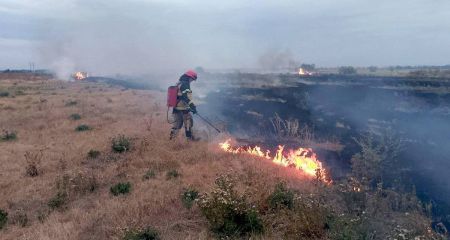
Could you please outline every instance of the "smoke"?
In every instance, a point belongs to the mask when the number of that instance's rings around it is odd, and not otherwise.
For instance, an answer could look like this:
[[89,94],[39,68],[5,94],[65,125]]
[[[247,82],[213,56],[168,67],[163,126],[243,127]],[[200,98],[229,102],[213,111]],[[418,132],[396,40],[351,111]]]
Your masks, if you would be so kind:
[[273,49],[267,51],[261,56],[260,57],[258,62],[261,68],[265,70],[294,70],[300,66],[299,62],[294,56],[292,52],[288,50],[282,51],[277,51]]
[[186,68],[190,65],[188,60],[189,54],[182,49],[181,36],[177,37],[172,34],[170,28],[165,28],[158,20],[150,22],[145,16],[153,16],[152,19],[160,19],[166,16],[157,8],[152,8],[143,15],[141,8],[149,9],[148,4],[133,2],[129,4],[121,4],[117,1],[98,1],[94,2],[82,0],[83,1],[75,1],[64,9],[59,10],[69,13],[67,17],[61,17],[56,21],[52,21],[38,30],[46,33],[37,49],[42,62],[56,72],[60,78],[67,78],[69,74],[75,71],[86,71],[99,75],[130,74],[144,74],[171,69],[181,69]]

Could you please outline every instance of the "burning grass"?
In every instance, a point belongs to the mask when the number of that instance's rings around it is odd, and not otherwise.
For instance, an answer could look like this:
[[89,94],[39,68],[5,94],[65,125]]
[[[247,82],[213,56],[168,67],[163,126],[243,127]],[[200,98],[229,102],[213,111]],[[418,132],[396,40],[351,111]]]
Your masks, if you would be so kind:
[[291,167],[295,168],[299,170],[308,176],[317,178],[322,181],[327,183],[331,183],[331,179],[329,177],[327,172],[324,168],[314,152],[311,148],[299,148],[294,150],[292,149],[285,151],[283,146],[278,146],[278,149],[275,154],[271,154],[270,150],[262,150],[260,146],[250,147],[231,147],[231,139],[219,144],[220,148],[226,152],[237,154],[247,154],[260,157],[269,160],[278,165],[285,167]]

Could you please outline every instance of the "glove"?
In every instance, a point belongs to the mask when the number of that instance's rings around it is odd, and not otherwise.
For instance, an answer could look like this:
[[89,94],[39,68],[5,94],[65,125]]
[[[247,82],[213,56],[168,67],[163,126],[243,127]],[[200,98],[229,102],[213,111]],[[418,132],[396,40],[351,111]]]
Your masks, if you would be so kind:
[[190,108],[190,110],[193,114],[197,114],[197,110],[195,105],[194,104],[190,104],[189,106]]

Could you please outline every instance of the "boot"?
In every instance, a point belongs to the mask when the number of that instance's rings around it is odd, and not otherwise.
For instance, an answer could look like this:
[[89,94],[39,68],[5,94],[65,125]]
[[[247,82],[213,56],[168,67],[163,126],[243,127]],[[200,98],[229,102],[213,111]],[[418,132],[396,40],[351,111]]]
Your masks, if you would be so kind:
[[186,137],[188,141],[198,141],[201,139],[194,137],[194,136],[191,131],[187,130],[186,133]]

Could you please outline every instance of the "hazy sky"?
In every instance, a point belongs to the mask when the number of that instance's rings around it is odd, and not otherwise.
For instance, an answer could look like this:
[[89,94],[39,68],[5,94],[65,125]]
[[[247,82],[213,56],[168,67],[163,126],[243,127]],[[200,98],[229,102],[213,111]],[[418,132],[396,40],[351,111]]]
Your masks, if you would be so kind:
[[0,69],[26,67],[31,60],[39,67],[54,68],[70,71],[80,69],[102,73],[122,72],[126,73],[151,71],[161,69],[202,66],[206,68],[227,68],[258,67],[258,58],[268,52],[287,52],[300,62],[313,63],[322,66],[359,65],[437,65],[450,64],[450,0],[309,0],[287,1],[246,1],[236,0],[218,1],[196,0],[192,1],[166,0],[131,0],[127,1],[109,0],[0,0]]

